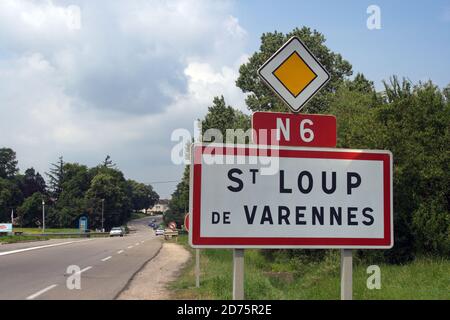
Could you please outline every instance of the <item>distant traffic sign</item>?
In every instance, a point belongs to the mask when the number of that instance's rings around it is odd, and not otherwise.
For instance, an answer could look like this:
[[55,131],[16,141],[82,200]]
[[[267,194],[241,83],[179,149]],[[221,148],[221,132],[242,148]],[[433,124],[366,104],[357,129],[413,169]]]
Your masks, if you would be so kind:
[[260,76],[272,89],[290,108],[294,112],[299,112],[302,108],[326,83],[330,79],[330,75],[298,37],[293,37],[288,41],[266,62],[261,67],[257,72]]
[[[225,145],[203,146],[195,143],[192,152],[194,157],[191,169],[191,200],[190,207],[191,219],[190,242],[193,247],[272,248],[294,247],[301,248],[389,248],[393,245],[392,210],[392,154],[388,151],[355,150],[324,148],[280,147],[264,147],[255,145]],[[279,167],[274,174],[262,174],[269,158]]]
[[336,117],[331,115],[297,114],[268,112],[256,112],[252,114],[253,143],[268,145],[297,146],[322,147],[335,147],[337,138],[336,133]]
[[176,224],[173,220],[172,222],[169,222],[168,227],[169,228],[173,230],[175,230],[177,225]]

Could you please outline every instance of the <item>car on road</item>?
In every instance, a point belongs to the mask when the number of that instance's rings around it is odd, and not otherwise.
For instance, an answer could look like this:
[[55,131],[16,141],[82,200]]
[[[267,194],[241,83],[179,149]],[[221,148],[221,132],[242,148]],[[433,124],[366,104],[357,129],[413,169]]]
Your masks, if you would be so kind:
[[123,237],[125,233],[124,229],[121,227],[115,227],[111,229],[109,234],[111,238],[112,237],[117,236]]
[[157,230],[156,228],[155,234],[156,236],[160,235],[164,235],[164,229],[162,229],[158,228]]

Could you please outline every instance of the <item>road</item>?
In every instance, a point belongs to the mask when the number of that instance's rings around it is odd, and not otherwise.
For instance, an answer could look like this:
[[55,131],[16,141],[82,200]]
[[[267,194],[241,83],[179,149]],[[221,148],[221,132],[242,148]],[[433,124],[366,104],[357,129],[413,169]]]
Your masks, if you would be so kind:
[[[81,239],[57,239],[46,241],[5,245],[0,245],[0,299],[28,300],[49,299],[114,299],[126,286],[135,273],[148,261],[156,256],[161,247],[161,241],[147,225],[150,217],[133,221],[127,225],[136,231],[124,237]],[[77,274],[80,281],[80,288],[68,289],[76,286]],[[74,266],[74,271],[68,271],[68,266]],[[78,269],[79,273],[74,275]]]

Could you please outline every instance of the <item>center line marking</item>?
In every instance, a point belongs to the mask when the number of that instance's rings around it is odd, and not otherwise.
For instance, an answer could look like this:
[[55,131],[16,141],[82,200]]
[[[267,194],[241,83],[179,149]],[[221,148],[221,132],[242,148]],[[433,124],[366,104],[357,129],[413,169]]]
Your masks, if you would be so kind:
[[27,297],[26,300],[32,300],[43,294],[48,291],[56,287],[57,285],[58,284],[53,284]]
[[140,244],[139,242],[135,244],[136,246]]
[[126,248],[130,249],[134,247],[133,246],[129,246]]
[[108,260],[112,258],[112,256],[109,256],[103,259],[100,260],[103,261],[103,262]]
[[83,269],[78,272],[74,273],[76,274],[77,274],[77,275],[89,270],[93,267],[91,266],[89,266]]
[[119,254],[120,254],[124,252],[124,250],[121,250],[116,253]]

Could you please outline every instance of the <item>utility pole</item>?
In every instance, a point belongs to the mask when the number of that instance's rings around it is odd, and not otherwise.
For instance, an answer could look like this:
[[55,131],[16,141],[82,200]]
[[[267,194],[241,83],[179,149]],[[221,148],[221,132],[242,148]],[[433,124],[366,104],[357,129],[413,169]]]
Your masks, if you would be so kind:
[[45,233],[45,202],[46,201],[42,200],[42,233]]
[[102,216],[101,227],[101,231],[104,232],[104,203],[105,199],[101,199],[102,203]]

